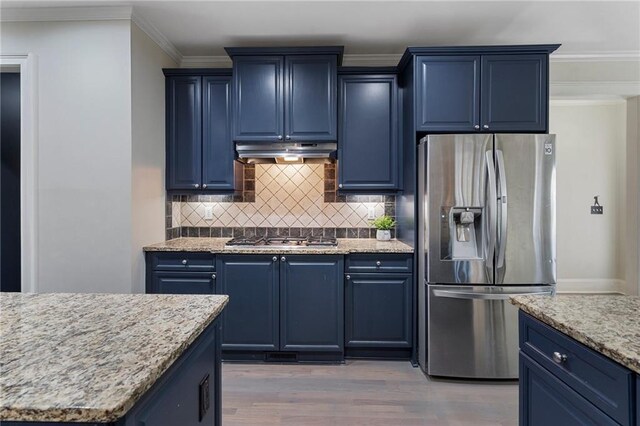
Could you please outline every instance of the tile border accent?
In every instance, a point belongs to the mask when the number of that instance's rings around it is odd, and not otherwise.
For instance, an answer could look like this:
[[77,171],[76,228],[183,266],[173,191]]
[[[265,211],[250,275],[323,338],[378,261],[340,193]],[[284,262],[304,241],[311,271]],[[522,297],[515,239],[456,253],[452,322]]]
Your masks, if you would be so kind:
[[[318,237],[341,238],[376,238],[376,228],[298,228],[294,227],[288,228],[241,227],[181,227],[166,230],[168,236],[170,231],[173,239],[179,237],[211,237],[232,238],[245,236],[249,237],[254,236],[279,237],[306,237],[311,236]],[[173,236],[179,228],[179,235],[176,237]],[[392,230],[392,238],[395,238],[395,230]]]

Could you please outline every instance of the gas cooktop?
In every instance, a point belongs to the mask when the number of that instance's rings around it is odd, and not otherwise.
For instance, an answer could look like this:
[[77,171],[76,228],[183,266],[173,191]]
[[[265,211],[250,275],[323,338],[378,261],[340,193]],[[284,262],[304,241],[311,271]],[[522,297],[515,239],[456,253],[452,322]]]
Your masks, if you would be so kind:
[[335,238],[317,237],[238,237],[230,240],[226,243],[226,247],[252,247],[257,246],[261,247],[286,248],[301,248],[308,247],[329,246],[327,247],[337,246],[337,241]]

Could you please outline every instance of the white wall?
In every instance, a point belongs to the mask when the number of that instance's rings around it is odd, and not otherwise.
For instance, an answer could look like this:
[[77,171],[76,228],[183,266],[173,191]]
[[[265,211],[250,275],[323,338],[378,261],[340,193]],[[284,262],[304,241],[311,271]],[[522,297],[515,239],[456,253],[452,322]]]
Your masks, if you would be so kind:
[[132,228],[131,243],[132,265],[132,292],[144,292],[145,263],[142,248],[145,245],[165,240],[165,187],[164,183],[165,163],[165,81],[161,68],[176,67],[176,63],[165,53],[145,33],[132,23],[131,28],[132,122]]
[[640,95],[627,99],[627,136],[626,155],[627,177],[626,204],[625,208],[626,216],[626,241],[625,263],[626,294],[640,294],[640,260],[639,256],[640,242],[640,199],[639,195],[640,185]]
[[38,164],[38,223],[37,248],[39,263],[37,273],[38,291],[123,292],[131,291],[131,113],[131,80],[130,21],[48,22],[30,22],[2,23],[0,30],[0,51],[2,55],[36,54],[37,62],[39,159]]
[[[626,168],[625,164],[626,148],[626,105],[623,100],[615,101],[552,101],[550,111],[550,133],[557,134],[557,234],[558,290],[624,290],[625,268],[625,228]],[[590,209],[594,195],[600,195],[600,202],[604,207],[604,215],[590,215]]]

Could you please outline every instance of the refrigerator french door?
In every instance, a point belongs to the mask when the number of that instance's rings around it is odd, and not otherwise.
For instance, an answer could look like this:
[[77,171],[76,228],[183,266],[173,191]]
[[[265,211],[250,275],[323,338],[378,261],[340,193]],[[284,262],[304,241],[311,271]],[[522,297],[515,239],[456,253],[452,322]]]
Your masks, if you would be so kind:
[[518,378],[518,341],[517,310],[507,301],[512,294],[554,294],[556,279],[555,235],[555,136],[526,134],[462,134],[458,135],[431,135],[422,139],[419,144],[418,195],[422,197],[419,203],[418,270],[425,283],[419,287],[419,362],[429,375],[469,378]]

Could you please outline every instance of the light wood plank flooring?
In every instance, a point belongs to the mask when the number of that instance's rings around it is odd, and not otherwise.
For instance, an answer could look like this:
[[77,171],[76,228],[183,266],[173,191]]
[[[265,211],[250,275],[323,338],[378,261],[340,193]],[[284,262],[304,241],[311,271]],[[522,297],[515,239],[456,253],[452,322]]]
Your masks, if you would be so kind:
[[516,425],[518,414],[518,382],[466,382],[446,380],[433,380],[424,376],[419,368],[413,368],[409,362],[348,360],[345,365],[276,364],[249,364],[227,363],[223,365],[223,425],[390,425]]

